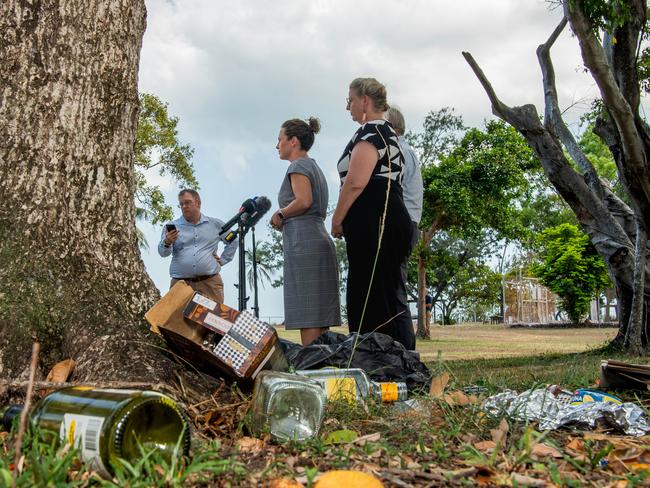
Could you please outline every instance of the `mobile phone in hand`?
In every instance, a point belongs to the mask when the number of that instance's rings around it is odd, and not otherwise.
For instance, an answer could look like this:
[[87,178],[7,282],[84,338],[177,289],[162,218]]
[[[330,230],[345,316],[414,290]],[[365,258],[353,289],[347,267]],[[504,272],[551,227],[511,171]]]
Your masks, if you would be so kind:
[[166,228],[167,232],[172,232],[176,230],[176,228],[175,224],[166,224]]

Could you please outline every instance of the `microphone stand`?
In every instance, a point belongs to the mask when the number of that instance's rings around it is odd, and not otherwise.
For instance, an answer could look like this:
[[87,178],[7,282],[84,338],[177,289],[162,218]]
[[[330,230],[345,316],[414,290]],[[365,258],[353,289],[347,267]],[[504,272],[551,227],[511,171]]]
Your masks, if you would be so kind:
[[246,283],[245,276],[246,272],[245,259],[245,235],[247,230],[240,220],[237,232],[239,239],[239,275],[238,298],[238,307],[240,312],[246,309],[246,304],[249,297],[246,296]]
[[258,290],[257,260],[256,255],[256,247],[255,230],[254,225],[251,229],[252,233],[252,254],[253,264],[252,262],[253,270],[253,282],[254,300],[254,304],[253,308],[256,318],[260,319],[259,318]]
[[238,248],[239,246],[239,273],[238,296],[238,305],[239,311],[246,310],[247,304],[250,297],[246,296],[247,292],[246,285],[246,266],[245,243],[245,236],[249,230],[252,230],[252,253],[254,304],[252,308],[257,318],[259,318],[258,289],[257,264],[256,255],[255,226],[250,227],[240,221],[236,233],[239,239]]

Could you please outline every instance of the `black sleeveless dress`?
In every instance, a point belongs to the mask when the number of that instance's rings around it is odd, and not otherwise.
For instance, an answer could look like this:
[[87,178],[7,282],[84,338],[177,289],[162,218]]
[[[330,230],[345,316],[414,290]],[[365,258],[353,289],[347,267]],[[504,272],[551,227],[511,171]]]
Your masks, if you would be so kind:
[[[348,320],[350,331],[367,332],[375,331],[387,334],[403,344],[408,349],[415,349],[415,339],[410,312],[402,297],[406,296],[405,286],[400,266],[408,258],[413,230],[410,217],[403,202],[401,182],[404,160],[397,141],[397,135],[387,121],[369,121],[358,129],[346,147],[338,163],[338,170],[342,185],[348,172],[351,153],[355,145],[361,141],[367,141],[378,149],[379,158],[368,184],[350,208],[343,222],[343,232],[346,243],[349,265],[346,295]],[[384,224],[383,233],[380,237],[382,220]]]

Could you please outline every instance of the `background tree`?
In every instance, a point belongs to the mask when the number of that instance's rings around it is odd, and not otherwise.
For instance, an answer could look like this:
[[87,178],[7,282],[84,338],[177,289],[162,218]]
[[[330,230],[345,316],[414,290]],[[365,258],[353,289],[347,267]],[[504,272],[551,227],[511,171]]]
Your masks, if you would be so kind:
[[518,209],[513,203],[525,192],[529,185],[525,175],[527,171],[538,166],[531,150],[518,133],[501,122],[493,121],[487,123],[484,131],[477,129],[469,129],[460,141],[448,153],[441,156],[438,164],[429,164],[423,168],[424,192],[424,203],[422,227],[426,229],[415,253],[418,260],[418,337],[429,338],[430,334],[426,323],[424,310],[426,291],[427,250],[435,233],[444,230],[465,237],[476,237],[489,228],[497,232],[502,237],[515,237],[520,228]]
[[570,320],[575,323],[581,322],[588,315],[591,301],[596,296],[598,291],[611,285],[604,262],[590,241],[588,236],[579,230],[576,226],[569,224],[563,224],[557,227],[548,229],[539,235],[540,255],[542,262],[533,268],[534,273],[546,287],[559,296],[560,300],[560,309],[567,313]]
[[[485,89],[492,104],[493,112],[519,130],[539,158],[547,176],[558,192],[571,208],[580,224],[603,259],[615,284],[618,299],[621,327],[613,343],[639,355],[648,350],[648,309],[647,232],[650,216],[650,131],[640,112],[641,90],[647,88],[647,70],[648,48],[644,43],[648,37],[646,1],[563,0],[565,17],[545,43],[539,46],[537,52],[542,70],[545,98],[545,112],[543,124],[533,104],[509,107],[500,100],[485,75],[469,53],[463,54]],[[601,97],[594,130],[609,149],[616,164],[618,178],[628,200],[619,198],[601,178],[594,163],[576,141],[563,119],[558,101],[555,74],[549,50],[568,22],[579,44],[584,64],[599,89]]]
[[[405,137],[418,154],[423,172],[426,168],[437,165],[441,157],[449,152],[459,140],[461,134],[466,128],[463,123],[462,117],[454,114],[454,108],[444,107],[436,111],[430,111],[425,118],[422,132],[409,131]],[[430,331],[425,308],[425,301],[427,286],[427,268],[431,263],[429,262],[428,249],[431,240],[437,229],[438,224],[436,220],[427,219],[423,214],[424,219],[420,222],[421,234],[419,242],[413,252],[411,259],[417,263],[417,273],[416,277],[417,287],[417,337],[430,339]]]
[[501,300],[502,283],[501,282],[502,278],[500,273],[492,270],[488,264],[476,262],[462,271],[466,276],[463,280],[463,287],[455,294],[459,297],[457,301],[459,310],[463,313],[465,317],[470,318],[475,321],[486,321],[494,312]]
[[144,312],[159,298],[158,291],[146,273],[135,238],[134,173],[134,148],[138,115],[137,70],[145,22],[145,1],[114,2],[109,0],[87,0],[67,10],[55,2],[27,2],[7,0],[0,3],[0,34],[4,40],[0,55],[0,79],[9,80],[0,92],[0,166],[2,177],[0,181],[0,234],[12,237],[0,239],[0,376],[16,377],[27,364],[33,340],[42,342],[41,368],[46,369],[55,361],[70,357],[76,360],[75,380],[169,380],[174,364],[148,344],[156,341],[143,319]]
[[[432,238],[426,253],[426,272],[427,294],[432,297],[432,307],[440,309],[442,314],[442,323],[450,323],[450,316],[461,302],[465,293],[471,294],[474,288],[468,283],[474,279],[473,272],[479,267],[485,264],[496,249],[496,240],[492,232],[484,229],[479,235],[462,238],[445,231],[438,231]],[[409,283],[417,283],[417,263],[413,259],[409,264]],[[418,292],[417,285],[410,284],[408,290],[410,296],[416,298]],[[473,269],[472,273],[466,273],[465,269]],[[498,303],[498,299],[494,299],[494,304]]]
[[[146,93],[139,93],[140,107],[135,146],[135,184],[136,218],[140,221],[147,221],[155,225],[173,219],[173,208],[166,203],[164,195],[159,186],[149,184],[146,173],[156,168],[161,176],[171,176],[180,187],[185,188],[199,189],[191,160],[194,151],[189,144],[182,144],[179,140],[177,128],[179,118],[169,115],[167,105],[154,95]],[[141,247],[148,246],[143,233],[137,228],[138,242]]]

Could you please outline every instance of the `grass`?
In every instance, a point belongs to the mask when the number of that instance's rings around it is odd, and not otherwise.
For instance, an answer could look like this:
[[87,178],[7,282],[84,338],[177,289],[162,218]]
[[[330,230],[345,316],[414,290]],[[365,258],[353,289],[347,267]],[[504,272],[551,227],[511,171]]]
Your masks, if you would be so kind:
[[[240,397],[231,406],[232,422],[224,416],[228,406],[219,402],[193,416],[195,427],[191,459],[166,463],[153,454],[144,453],[142,461],[134,465],[118,467],[115,480],[101,480],[80,463],[71,463],[70,452],[30,441],[22,448],[26,458],[17,486],[230,486],[274,486],[272,482],[283,479],[288,487],[309,486],[323,473],[335,469],[351,469],[369,472],[381,479],[386,486],[521,486],[544,482],[558,486],[648,486],[650,461],[649,438],[634,438],[567,430],[539,432],[534,425],[486,416],[479,405],[487,396],[507,388],[521,390],[555,383],[567,389],[592,386],[597,378],[600,360],[609,358],[632,362],[645,361],[606,350],[601,344],[616,331],[612,329],[575,329],[533,330],[511,329],[490,325],[465,325],[433,328],[434,340],[421,343],[417,346],[435,374],[450,372],[449,393],[470,385],[483,385],[488,391],[463,406],[443,398],[421,397],[419,410],[401,412],[389,406],[370,403],[366,406],[329,403],[319,437],[303,443],[275,444],[266,436],[257,439],[246,430],[247,418],[245,406],[238,408]],[[0,433],[0,486],[8,483],[13,461],[12,435]],[[650,403],[650,392],[621,391],[619,396],[647,407]],[[342,430],[346,431],[347,442],[328,442]],[[496,432],[505,430],[503,440],[491,445]],[[297,333],[281,331],[281,336],[296,339]],[[216,423],[211,431],[206,428],[208,416]]]
[[[441,326],[431,326],[431,340],[417,340],[417,347],[423,361],[490,358],[526,356],[554,353],[576,353],[604,345],[614,337],[617,329],[612,328],[538,329],[511,328],[502,325],[465,324],[461,325]],[[295,330],[289,331],[279,328],[278,332],[281,337],[300,344],[300,332]],[[333,327],[331,331],[348,334],[348,327]]]

